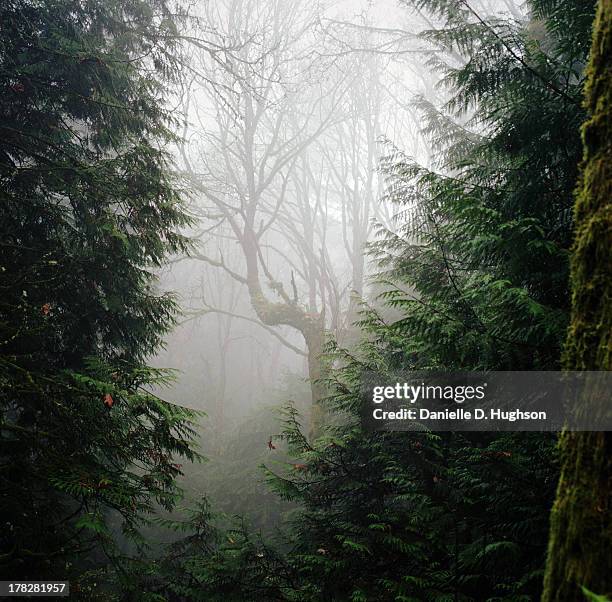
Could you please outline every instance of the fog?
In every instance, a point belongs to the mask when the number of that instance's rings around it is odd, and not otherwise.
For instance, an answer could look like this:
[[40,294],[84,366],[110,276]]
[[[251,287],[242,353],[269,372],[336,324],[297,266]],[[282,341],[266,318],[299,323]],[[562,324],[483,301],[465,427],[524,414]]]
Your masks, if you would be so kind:
[[[185,191],[193,226],[187,232],[196,243],[189,256],[175,257],[160,273],[159,287],[176,294],[182,314],[154,365],[177,370],[175,384],[161,393],[165,399],[204,412],[200,423],[202,452],[209,462],[185,467],[185,487],[192,496],[204,494],[229,513],[244,513],[260,528],[273,529],[284,507],[261,485],[257,464],[277,461],[267,442],[279,430],[278,408],[292,400],[311,429],[316,428],[318,417],[311,410],[323,395],[321,359],[328,336],[350,347],[357,335],[354,326],[361,302],[376,304],[375,266],[368,257],[367,246],[382,230],[393,232],[395,209],[389,201],[382,165],[386,155],[400,152],[435,170],[437,142],[427,135],[424,111],[433,116],[446,100],[437,85],[443,73],[433,64],[462,60],[450,52],[430,53],[435,47],[415,35],[437,25],[410,5],[391,1],[363,2],[321,2],[278,0],[227,0],[196,4],[184,35],[188,41],[182,77],[174,99],[180,140],[174,149],[178,178]],[[471,5],[479,14],[520,16],[520,3],[472,1]]]

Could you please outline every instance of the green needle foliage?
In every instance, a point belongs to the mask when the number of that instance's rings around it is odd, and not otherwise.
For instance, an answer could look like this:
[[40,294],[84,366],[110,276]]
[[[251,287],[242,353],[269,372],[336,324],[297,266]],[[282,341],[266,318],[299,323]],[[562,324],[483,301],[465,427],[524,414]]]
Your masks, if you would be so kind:
[[188,241],[176,231],[189,222],[181,205],[179,184],[169,174],[169,156],[164,148],[171,139],[172,118],[164,109],[170,75],[177,72],[176,24],[164,0],[40,0],[6,0],[0,4],[0,355],[0,573],[3,578],[67,578],[66,561],[93,548],[112,553],[113,535],[120,527],[132,538],[156,504],[171,508],[178,494],[174,479],[181,470],[173,456],[195,457],[190,443],[193,414],[159,399],[150,391],[167,381],[169,374],[149,368],[144,359],[156,350],[173,321],[176,306],[171,296],[156,293],[153,271],[169,253],[187,250]]
[[[429,63],[443,72],[442,84],[452,97],[441,109],[423,100],[419,101],[426,127],[438,151],[434,167],[426,168],[392,148],[381,166],[389,181],[388,198],[400,207],[397,232],[381,231],[381,239],[373,248],[390,281],[403,283],[384,295],[404,315],[395,327],[409,333],[421,366],[444,369],[554,369],[559,366],[560,346],[567,329],[569,305],[568,278],[568,253],[571,242],[573,195],[581,152],[579,130],[584,114],[581,106],[582,72],[586,60],[593,7],[580,2],[580,17],[568,24],[573,2],[531,2],[532,19],[522,27],[508,22],[480,23],[461,1],[433,3],[438,18],[445,18],[448,26],[423,35],[441,50],[459,52],[464,63],[460,69],[446,64],[436,54]],[[421,6],[432,8],[430,1]]]

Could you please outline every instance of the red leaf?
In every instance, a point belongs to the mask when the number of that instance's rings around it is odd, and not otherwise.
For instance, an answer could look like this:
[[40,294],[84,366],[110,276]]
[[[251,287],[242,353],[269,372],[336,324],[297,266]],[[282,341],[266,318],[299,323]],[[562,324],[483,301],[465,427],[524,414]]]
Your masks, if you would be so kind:
[[114,400],[111,394],[107,393],[104,397],[104,405],[110,409],[113,405],[114,404]]
[[50,313],[51,307],[52,306],[48,303],[46,303],[42,305],[41,309],[41,313],[45,316],[46,316]]

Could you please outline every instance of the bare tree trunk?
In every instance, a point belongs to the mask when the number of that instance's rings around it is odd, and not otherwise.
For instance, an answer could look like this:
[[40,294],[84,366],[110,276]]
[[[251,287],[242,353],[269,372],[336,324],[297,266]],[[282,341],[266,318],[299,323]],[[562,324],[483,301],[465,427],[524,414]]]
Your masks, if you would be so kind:
[[[612,370],[612,264],[610,257],[612,240],[612,0],[599,0],[590,59],[587,74],[586,101],[589,117],[583,128],[584,160],[581,184],[575,207],[577,237],[573,248],[572,267],[572,318],[566,352],[566,368],[580,370]],[[543,598],[544,602],[578,601],[586,599],[582,587],[596,594],[612,595],[612,432],[564,432],[560,441],[562,468],[555,504],[553,508]]]
[[324,421],[324,410],[321,402],[326,394],[325,385],[321,380],[324,376],[324,363],[322,355],[323,354],[324,336],[323,323],[314,326],[305,338],[308,351],[308,369],[312,400],[310,424],[310,435],[315,436],[319,433]]

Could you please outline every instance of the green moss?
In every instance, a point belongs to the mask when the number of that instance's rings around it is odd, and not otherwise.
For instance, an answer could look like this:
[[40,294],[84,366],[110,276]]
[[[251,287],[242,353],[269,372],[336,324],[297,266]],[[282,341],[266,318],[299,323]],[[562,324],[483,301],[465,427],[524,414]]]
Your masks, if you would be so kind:
[[[593,40],[585,90],[585,103],[590,115],[583,127],[584,158],[575,206],[576,238],[572,253],[572,316],[564,359],[566,369],[589,370],[612,370],[612,152],[612,0],[600,0],[594,25]],[[551,528],[543,597],[544,602],[585,600],[583,588],[610,597],[612,590],[612,434],[603,432],[581,433],[565,432],[560,439],[562,469],[557,494],[551,517]]]
[[579,587],[585,586],[592,591],[609,594],[612,575],[612,533],[610,519],[610,476],[612,468],[611,438],[608,433],[575,433],[565,432],[560,441],[563,467],[551,520],[551,534],[543,600],[550,601],[584,600]]
[[583,127],[584,159],[575,207],[576,237],[572,253],[572,317],[565,355],[565,365],[571,369],[612,369],[612,263],[610,259],[612,246],[612,160],[611,156],[612,134],[612,0],[600,0],[594,27],[593,43],[590,61],[587,71],[587,84],[585,90],[585,104],[590,116]]

